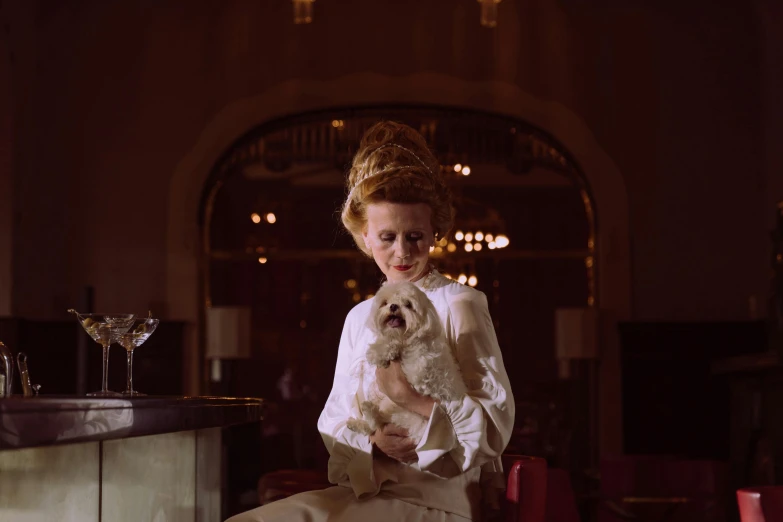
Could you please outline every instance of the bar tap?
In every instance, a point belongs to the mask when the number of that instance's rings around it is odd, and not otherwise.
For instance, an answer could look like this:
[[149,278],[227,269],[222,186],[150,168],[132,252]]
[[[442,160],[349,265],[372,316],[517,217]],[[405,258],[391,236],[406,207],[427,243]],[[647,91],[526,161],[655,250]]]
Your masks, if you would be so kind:
[[14,369],[13,356],[9,348],[0,341],[0,366],[2,364],[0,376],[0,397],[10,397],[13,390],[13,377]]

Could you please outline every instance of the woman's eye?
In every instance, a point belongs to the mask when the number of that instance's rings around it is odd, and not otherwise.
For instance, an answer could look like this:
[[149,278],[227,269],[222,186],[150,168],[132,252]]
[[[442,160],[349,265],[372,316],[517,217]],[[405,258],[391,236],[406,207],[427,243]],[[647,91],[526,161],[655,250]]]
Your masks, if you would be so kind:
[[408,240],[413,242],[418,241],[422,239],[423,235],[419,233],[414,233],[416,234],[412,234],[408,235]]
[[383,236],[382,235],[381,240],[385,242],[391,242],[395,240],[394,236],[388,235],[387,236]]

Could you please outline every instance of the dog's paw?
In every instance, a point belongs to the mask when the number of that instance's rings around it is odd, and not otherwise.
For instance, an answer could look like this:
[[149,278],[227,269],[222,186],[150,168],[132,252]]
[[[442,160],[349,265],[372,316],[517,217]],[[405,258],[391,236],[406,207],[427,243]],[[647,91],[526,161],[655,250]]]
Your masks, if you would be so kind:
[[380,410],[379,406],[375,403],[370,401],[363,401],[361,405],[362,412],[365,417],[369,417],[378,418],[380,415]]
[[364,401],[361,405],[364,421],[367,423],[370,430],[374,431],[382,427],[386,421],[377,404],[369,401]]
[[366,421],[354,418],[349,418],[346,425],[350,430],[355,432],[360,433],[367,435],[372,435],[373,431],[370,426]]
[[394,359],[394,357],[390,350],[388,345],[376,343],[371,345],[366,354],[367,361],[374,366],[386,368],[390,366],[390,361]]

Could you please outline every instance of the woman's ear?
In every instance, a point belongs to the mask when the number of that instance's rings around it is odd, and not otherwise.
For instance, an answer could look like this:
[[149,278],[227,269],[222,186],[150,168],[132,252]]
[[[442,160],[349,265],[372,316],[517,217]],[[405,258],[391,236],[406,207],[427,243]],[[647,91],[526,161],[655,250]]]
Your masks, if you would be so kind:
[[369,238],[367,228],[365,227],[362,231],[362,239],[368,251],[372,251],[369,243]]

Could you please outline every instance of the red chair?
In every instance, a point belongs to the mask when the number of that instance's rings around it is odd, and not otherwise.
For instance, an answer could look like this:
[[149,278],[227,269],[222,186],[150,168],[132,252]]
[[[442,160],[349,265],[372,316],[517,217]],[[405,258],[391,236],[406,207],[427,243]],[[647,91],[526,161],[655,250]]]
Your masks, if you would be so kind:
[[741,521],[744,522],[776,522],[783,521],[783,486],[764,486],[762,487],[745,488],[737,490],[737,498]]
[[571,483],[571,478],[567,470],[554,468],[550,468],[547,475],[546,508],[546,522],[580,522],[580,518],[575,497]]
[[516,455],[503,455],[502,459],[505,472],[507,476],[507,485],[504,510],[506,522],[545,522],[546,518],[548,470],[546,460],[539,458]]

